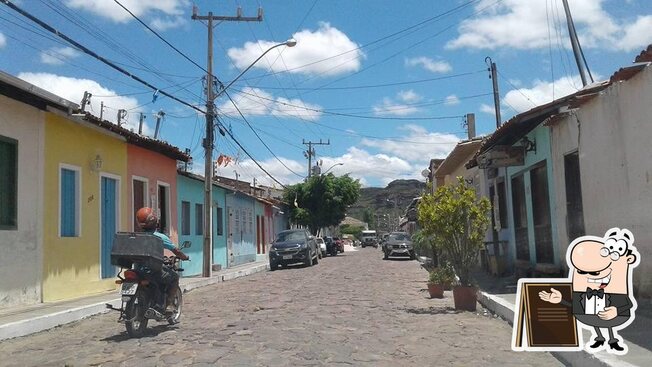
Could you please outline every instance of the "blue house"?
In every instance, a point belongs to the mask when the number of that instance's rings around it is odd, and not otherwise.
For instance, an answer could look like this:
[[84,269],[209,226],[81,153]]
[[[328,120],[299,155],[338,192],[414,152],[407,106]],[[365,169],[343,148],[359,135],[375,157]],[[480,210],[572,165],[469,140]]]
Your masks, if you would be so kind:
[[[186,241],[192,242],[190,247],[183,251],[190,256],[191,261],[183,263],[184,276],[193,276],[202,274],[203,254],[204,178],[188,172],[178,171],[177,182],[179,237],[179,243]],[[213,269],[228,267],[227,258],[227,244],[225,196],[232,191],[214,183],[213,190],[214,209],[213,214]]]
[[255,224],[256,198],[241,191],[234,190],[226,194],[225,198],[226,216],[226,234],[227,264],[229,267],[255,261],[257,260],[256,228]]

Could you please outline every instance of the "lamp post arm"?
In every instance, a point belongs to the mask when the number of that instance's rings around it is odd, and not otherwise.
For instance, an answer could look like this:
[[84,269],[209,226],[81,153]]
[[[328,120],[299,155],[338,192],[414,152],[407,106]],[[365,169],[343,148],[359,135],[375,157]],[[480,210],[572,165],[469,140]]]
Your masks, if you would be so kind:
[[272,50],[278,47],[287,45],[287,41],[273,46],[264,52],[245,69],[234,79],[232,80],[216,94],[215,98],[219,97],[221,95],[250,69],[260,60],[268,53]]

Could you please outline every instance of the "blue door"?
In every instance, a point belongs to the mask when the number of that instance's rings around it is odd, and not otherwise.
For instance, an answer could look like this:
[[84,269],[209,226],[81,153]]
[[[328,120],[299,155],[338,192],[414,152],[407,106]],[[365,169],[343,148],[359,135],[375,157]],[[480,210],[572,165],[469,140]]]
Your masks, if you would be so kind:
[[101,274],[102,278],[110,278],[116,276],[117,272],[117,268],[110,263],[110,256],[114,235],[117,230],[117,180],[106,177],[101,177],[101,226],[100,230],[101,234]]

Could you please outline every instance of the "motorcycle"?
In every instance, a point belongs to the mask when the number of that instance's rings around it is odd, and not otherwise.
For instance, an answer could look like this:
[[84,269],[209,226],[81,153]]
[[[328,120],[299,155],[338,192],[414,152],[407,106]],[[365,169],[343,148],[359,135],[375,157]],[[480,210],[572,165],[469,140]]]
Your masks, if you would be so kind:
[[[154,320],[158,322],[166,322],[171,325],[179,323],[181,316],[183,301],[182,291],[178,286],[173,303],[174,312],[166,312],[169,290],[160,282],[160,270],[153,270],[152,263],[148,257],[135,257],[126,262],[123,260],[126,256],[122,255],[122,261],[117,261],[118,255],[116,255],[116,261],[121,267],[115,282],[120,285],[121,307],[117,309],[110,304],[106,304],[107,308],[120,312],[118,322],[124,323],[129,336],[139,338],[145,335],[149,320]],[[179,267],[180,259],[167,249],[163,253],[162,264],[178,273],[184,270]],[[190,242],[186,240],[180,248],[190,247]],[[112,251],[112,263],[114,256]],[[114,241],[114,251],[116,246]]]

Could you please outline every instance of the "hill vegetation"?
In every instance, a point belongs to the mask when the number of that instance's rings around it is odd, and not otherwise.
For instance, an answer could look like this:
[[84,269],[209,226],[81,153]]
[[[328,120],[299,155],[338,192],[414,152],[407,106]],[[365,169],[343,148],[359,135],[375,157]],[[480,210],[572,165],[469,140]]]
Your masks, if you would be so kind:
[[[372,187],[366,188],[362,188],[358,200],[347,209],[347,215],[366,222],[365,212],[373,217],[370,229],[388,230],[393,226],[397,225],[399,216],[403,216],[407,207],[415,197],[421,196],[426,187],[425,182],[417,180],[396,180],[391,182],[384,188]],[[378,220],[377,229],[375,225]]]

